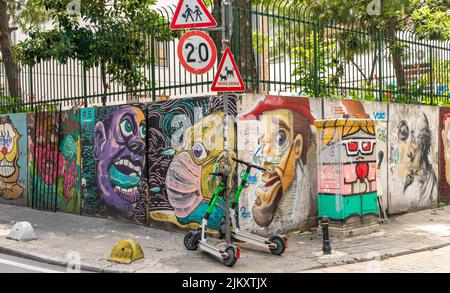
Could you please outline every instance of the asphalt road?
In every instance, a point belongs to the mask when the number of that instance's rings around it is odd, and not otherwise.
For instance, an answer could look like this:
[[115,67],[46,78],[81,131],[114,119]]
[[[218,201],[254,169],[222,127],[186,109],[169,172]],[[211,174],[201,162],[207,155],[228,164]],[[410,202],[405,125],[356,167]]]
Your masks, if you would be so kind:
[[[66,273],[66,268],[58,266],[47,264],[36,261],[31,260],[13,256],[2,254],[0,254],[0,273]],[[83,273],[88,273],[85,271],[80,271]]]

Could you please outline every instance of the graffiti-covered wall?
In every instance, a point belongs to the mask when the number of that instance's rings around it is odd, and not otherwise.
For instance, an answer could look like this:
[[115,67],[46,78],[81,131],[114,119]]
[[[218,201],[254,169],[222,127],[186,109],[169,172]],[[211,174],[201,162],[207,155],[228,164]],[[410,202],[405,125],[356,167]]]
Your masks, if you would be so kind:
[[439,109],[434,107],[393,104],[389,106],[389,136],[388,140],[389,154],[389,212],[394,213],[403,212],[431,206],[437,203],[438,197],[438,182],[437,178],[438,170],[438,154],[439,132]]
[[63,211],[71,213],[80,214],[81,210],[81,150],[80,127],[80,114],[78,109],[74,108],[71,110],[63,111],[61,114],[59,132],[60,130],[60,137],[59,150],[61,161],[60,171],[58,174],[57,185],[57,209]]
[[337,119],[319,120],[315,122],[318,133],[318,186],[319,218],[327,216],[333,225],[342,226],[358,226],[366,224],[371,224],[377,220],[378,210],[376,170],[377,170],[376,151],[376,134],[374,121],[370,119],[341,118]]
[[0,203],[5,203],[26,206],[27,204],[27,156],[27,118],[26,114],[10,114],[6,115],[0,115],[0,146],[1,150],[0,155]]
[[316,203],[316,147],[313,124],[315,117],[321,117],[321,100],[295,97],[267,96],[254,96],[248,95],[241,98],[238,128],[238,143],[239,157],[243,160],[259,165],[267,169],[265,173],[255,170],[250,174],[249,187],[241,197],[239,214],[242,227],[262,234],[266,234],[275,232],[282,233],[302,228],[317,214]]
[[139,223],[146,223],[147,198],[146,193],[145,166],[145,158],[146,148],[145,141],[147,130],[145,112],[140,106],[130,106],[116,106],[88,109],[82,109],[81,114],[82,142],[83,176],[83,213],[92,215],[116,217],[135,221]]
[[[216,172],[222,169],[225,161],[223,97],[214,96],[205,98],[170,100],[152,103],[148,107],[148,113],[149,129],[148,133],[149,191],[150,196],[149,207],[149,215],[152,220],[170,222],[182,227],[198,226],[208,207],[208,202],[215,192],[218,178],[211,177],[210,173]],[[216,229],[220,226],[224,213],[224,200],[221,198],[212,212],[208,224],[210,229]],[[233,123],[228,126],[228,145],[230,150],[235,149],[235,133]],[[228,109],[231,116],[236,116],[236,100],[231,97]],[[232,150],[231,156],[237,155]]]
[[388,200],[388,152],[387,148],[388,118],[388,103],[383,103],[348,100],[324,100],[324,119],[341,118],[350,118],[371,119],[375,122],[376,134],[376,142],[375,157],[377,162],[376,165],[377,190],[378,196],[381,196],[384,210],[387,210]]
[[440,200],[450,202],[450,108],[440,108],[439,123],[439,149],[439,160],[440,164],[439,173],[439,190]]

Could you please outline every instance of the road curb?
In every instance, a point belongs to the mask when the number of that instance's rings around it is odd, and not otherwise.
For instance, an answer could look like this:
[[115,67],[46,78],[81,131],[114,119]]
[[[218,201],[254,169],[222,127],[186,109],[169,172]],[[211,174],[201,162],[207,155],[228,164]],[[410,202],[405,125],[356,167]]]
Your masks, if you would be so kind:
[[[67,267],[68,263],[67,261],[59,260],[48,257],[39,256],[34,254],[15,249],[0,246],[0,253],[27,259],[36,261],[47,264],[54,265],[62,267]],[[85,265],[81,263],[80,268],[82,270],[93,272],[101,273],[110,266],[114,265],[112,264],[108,266],[103,266]],[[126,273],[126,271],[115,270],[114,272],[120,273]]]

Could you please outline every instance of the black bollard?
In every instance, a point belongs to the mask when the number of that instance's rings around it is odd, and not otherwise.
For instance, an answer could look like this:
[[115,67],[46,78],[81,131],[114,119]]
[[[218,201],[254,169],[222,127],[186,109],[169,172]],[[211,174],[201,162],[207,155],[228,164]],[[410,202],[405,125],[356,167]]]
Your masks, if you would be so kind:
[[329,237],[329,221],[328,217],[324,216],[321,219],[321,224],[323,236],[323,245],[322,250],[324,255],[328,255],[331,254],[331,249]]

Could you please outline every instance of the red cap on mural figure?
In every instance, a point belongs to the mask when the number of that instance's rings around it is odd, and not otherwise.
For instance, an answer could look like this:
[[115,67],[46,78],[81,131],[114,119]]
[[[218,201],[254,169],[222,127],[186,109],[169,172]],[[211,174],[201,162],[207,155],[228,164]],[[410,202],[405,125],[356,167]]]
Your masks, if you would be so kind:
[[297,112],[309,120],[312,125],[315,120],[311,113],[309,99],[300,97],[285,97],[279,96],[267,95],[264,99],[259,101],[257,105],[250,111],[240,116],[240,120],[252,120],[259,119],[259,116],[264,112],[273,110],[284,109],[292,110]]

